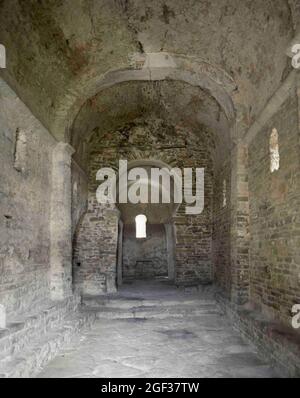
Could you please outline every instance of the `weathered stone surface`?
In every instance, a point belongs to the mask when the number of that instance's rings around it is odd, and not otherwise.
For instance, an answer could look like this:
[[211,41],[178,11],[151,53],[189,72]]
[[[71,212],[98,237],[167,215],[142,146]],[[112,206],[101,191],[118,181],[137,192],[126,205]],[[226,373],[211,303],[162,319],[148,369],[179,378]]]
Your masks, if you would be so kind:
[[0,377],[31,377],[38,373],[45,364],[57,355],[57,353],[77,335],[81,330],[90,326],[95,321],[95,315],[89,312],[83,313],[78,311],[80,298],[77,296],[55,302],[49,302],[37,311],[32,311],[17,317],[8,320],[6,329],[0,332]]
[[71,186],[71,157],[75,150],[68,144],[60,142],[53,148],[52,161],[52,173],[50,227],[50,288],[51,298],[54,300],[64,299],[72,294],[72,231],[71,208],[72,187]]
[[[218,308],[210,295],[189,294],[182,292],[170,285],[138,282],[133,285],[124,285],[120,291],[120,296],[97,303],[100,320],[96,321],[92,329],[84,334],[84,338],[79,346],[75,343],[45,367],[38,377],[125,377],[173,377],[177,378],[188,377],[276,377],[276,373],[263,360],[259,359],[253,347],[244,343],[238,334],[230,326]],[[105,310],[112,306],[106,318],[102,317]],[[114,315],[119,309],[119,317]]]
[[136,239],[135,226],[125,226],[124,231],[122,258],[123,262],[123,279],[129,278],[133,279],[154,278],[160,276],[168,277],[168,264],[167,247],[166,232],[163,224],[154,225],[147,225],[147,237],[141,241]]
[[[94,351],[94,336],[100,347],[93,358],[84,355],[71,366],[62,360],[66,375],[79,376],[118,375],[134,376],[149,375],[271,376],[269,368],[258,363],[256,355],[245,355],[243,343],[229,343],[235,339],[225,322],[217,326],[218,307],[201,300],[217,286],[225,297],[227,313],[243,335],[257,345],[261,354],[279,369],[280,375],[299,376],[299,331],[292,322],[292,307],[300,302],[300,169],[299,146],[300,120],[300,74],[291,64],[291,46],[299,41],[300,8],[298,0],[263,0],[176,1],[104,0],[22,1],[0,0],[0,44],[6,47],[6,68],[0,70],[0,305],[4,309],[0,315],[0,373],[6,376],[31,376],[59,351],[77,330],[93,319],[94,309],[83,314],[78,310],[79,293],[88,306],[97,307],[101,300],[96,331],[101,336],[88,335],[85,348]],[[202,215],[185,214],[185,203],[178,207],[172,199],[170,204],[100,205],[96,200],[96,173],[100,166],[118,168],[118,159],[126,159],[132,165],[144,165],[149,172],[151,167],[205,168],[205,201]],[[166,276],[178,286],[179,301],[164,294],[161,300],[118,300],[118,290],[125,278]],[[146,214],[148,221],[148,237],[142,241],[135,240],[134,219],[137,214]],[[117,351],[110,358],[107,350],[110,340],[117,345],[120,341],[115,328],[124,325],[125,354],[122,358]],[[201,331],[201,320],[213,317],[213,327]],[[148,353],[146,333],[160,354]],[[145,359],[136,354],[136,338],[147,354]],[[199,295],[202,299],[187,303],[182,294]],[[145,295],[159,294],[153,284],[151,294],[143,284]],[[276,167],[270,167],[271,157],[276,158]],[[168,362],[174,364],[174,372],[169,371]],[[104,328],[101,318],[110,319]],[[177,348],[175,340],[184,343]]]
[[[134,123],[114,133],[110,132],[104,134],[97,130],[90,140],[89,199],[89,208],[78,229],[75,244],[75,251],[74,270],[81,283],[89,285],[96,277],[98,281],[93,291],[97,295],[97,289],[105,290],[105,272],[111,272],[116,268],[117,258],[116,244],[118,231],[115,216],[102,205],[97,203],[95,191],[99,183],[96,179],[96,173],[102,167],[118,168],[119,159],[131,160],[155,159],[171,166],[205,168],[205,208],[202,214],[196,215],[185,215],[185,203],[179,209],[173,220],[176,232],[176,238],[174,246],[176,260],[175,277],[177,283],[187,283],[200,282],[207,283],[212,281],[212,258],[211,254],[212,238],[211,226],[212,208],[212,173],[210,138],[205,130],[197,133],[184,126],[173,127],[165,124],[161,119],[152,118],[145,121],[139,119]],[[145,213],[150,223],[155,223],[156,218],[151,221],[152,210],[150,206],[148,211],[144,209],[136,210],[131,219],[126,218],[126,209],[119,215],[128,223],[134,223],[134,214]],[[196,145],[202,138],[202,146]],[[105,247],[101,249],[101,241],[105,243]],[[123,243],[126,247],[126,237]],[[164,215],[164,211],[157,211]]]
[[[192,1],[166,3],[162,0],[156,0],[150,3],[142,1],[91,1],[88,7],[79,0],[40,4],[17,1],[13,4],[9,0],[1,2],[0,39],[9,49],[9,70],[4,76],[35,113],[59,140],[63,138],[66,126],[73,122],[68,115],[76,116],[82,104],[95,94],[95,90],[103,75],[112,70],[132,69],[132,56],[137,53],[158,53],[162,51],[169,53],[189,55],[193,60],[205,60],[206,64],[231,76],[239,88],[234,97],[235,108],[239,113],[239,121],[243,128],[248,128],[279,84],[288,67],[285,54],[287,45],[294,35],[299,9],[295,1],[277,0],[254,0],[246,4],[238,0],[224,0],[220,2]],[[188,71],[192,60],[184,70]]]
[[119,215],[117,210],[108,205],[102,205],[98,203],[94,192],[89,192],[88,209],[79,226],[74,241],[73,272],[75,289],[83,294],[91,294],[112,293],[116,288],[117,260],[118,230],[118,225]]
[[[250,284],[251,298],[261,306],[263,311],[276,317],[290,326],[291,320],[291,311],[293,304],[300,302],[300,249],[299,213],[300,205],[300,182],[298,104],[296,95],[292,94],[266,124],[249,147],[249,179],[250,213],[250,251],[251,261]],[[270,173],[269,142],[273,127],[277,129],[279,136],[280,170]]]
[[[0,165],[0,193],[1,211],[0,234],[1,239],[0,256],[0,302],[6,307],[7,315],[22,313],[30,307],[37,306],[49,297],[49,284],[48,273],[50,269],[50,235],[49,230],[51,183],[51,162],[52,152],[55,142],[53,138],[7,85],[4,81],[0,79]],[[18,131],[22,131],[26,136],[26,156],[23,160],[22,167],[15,168],[15,154]]]
[[254,343],[258,350],[259,356],[270,363],[281,377],[300,378],[300,338],[298,332],[271,318],[267,319],[261,312],[259,308],[255,308],[255,306],[238,306],[225,299],[220,295],[217,300],[235,327],[248,342]]

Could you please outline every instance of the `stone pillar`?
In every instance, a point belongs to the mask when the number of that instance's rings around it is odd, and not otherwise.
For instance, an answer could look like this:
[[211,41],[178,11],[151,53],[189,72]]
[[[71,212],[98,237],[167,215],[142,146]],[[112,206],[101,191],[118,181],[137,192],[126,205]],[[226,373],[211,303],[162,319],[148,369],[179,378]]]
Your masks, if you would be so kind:
[[249,224],[249,202],[248,179],[248,147],[239,142],[232,152],[231,191],[231,300],[235,303],[241,305],[247,303],[249,300],[250,277],[249,262],[250,241]]
[[51,298],[54,300],[61,300],[72,294],[72,233],[71,210],[71,194],[72,190],[71,183],[71,157],[75,150],[67,143],[59,142],[53,150],[52,159],[52,185],[50,223],[50,235],[51,239],[50,258],[50,286]]

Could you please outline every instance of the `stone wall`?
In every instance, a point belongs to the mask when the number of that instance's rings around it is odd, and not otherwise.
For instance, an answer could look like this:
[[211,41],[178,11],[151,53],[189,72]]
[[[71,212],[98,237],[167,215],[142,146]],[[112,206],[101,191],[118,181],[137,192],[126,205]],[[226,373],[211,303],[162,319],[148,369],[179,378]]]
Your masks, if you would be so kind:
[[85,172],[79,167],[75,161],[72,161],[72,236],[73,236],[80,221],[87,209],[88,201],[88,178]]
[[230,296],[231,284],[231,268],[230,255],[231,249],[230,242],[231,234],[230,230],[231,224],[230,225],[231,193],[231,185],[230,164],[228,161],[222,169],[215,173],[214,186],[214,195],[213,228],[213,253],[214,275],[214,280],[219,286],[223,288],[227,296]]
[[183,206],[179,209],[174,222],[176,234],[175,259],[176,259],[175,272],[175,281],[180,284],[212,283],[212,224],[211,202],[210,194],[207,190],[212,188],[206,183],[206,207],[204,211],[201,215],[197,215],[189,216],[185,214]]
[[248,175],[248,147],[242,143],[238,143],[231,151],[231,179],[230,234],[230,260],[231,286],[230,290],[231,300],[235,303],[241,305],[247,303],[250,297],[250,278],[249,274],[250,270],[249,242],[250,238],[249,223],[249,198]]
[[114,292],[116,287],[116,269],[118,236],[118,222],[119,216],[118,211],[110,206],[101,205],[97,202],[96,197],[94,192],[89,192],[88,209],[86,213],[83,217],[78,227],[74,242],[73,267],[73,279],[76,290],[85,295],[90,294],[97,295],[97,294]]
[[[271,118],[257,135],[249,147],[249,185],[250,207],[250,257],[251,263],[250,286],[251,299],[262,306],[263,311],[276,317],[289,324],[291,320],[291,309],[293,304],[300,303],[300,292],[299,288],[300,274],[300,233],[299,229],[300,215],[300,176],[299,139],[297,101],[296,95],[293,95],[284,103],[276,114]],[[270,166],[269,139],[273,128],[277,129],[279,136],[280,170],[271,173]]]
[[155,225],[147,224],[147,238],[137,239],[135,235],[135,225],[125,225],[123,233],[123,278],[142,278],[140,279],[162,276],[168,276],[168,261],[166,235],[164,225]]
[[[96,256],[100,245],[104,244],[103,236],[106,221],[101,214],[101,224],[97,216],[93,212],[99,213],[99,208],[95,204],[94,199],[96,200],[95,192],[99,182],[96,181],[96,172],[102,167],[111,167],[118,169],[118,159],[125,159],[129,161],[141,159],[149,159],[161,161],[173,167],[180,167],[205,168],[205,207],[203,213],[199,215],[185,215],[185,206],[181,205],[174,219],[176,235],[176,255],[175,278],[178,283],[207,283],[212,281],[212,182],[213,178],[211,156],[211,146],[208,133],[204,130],[195,132],[188,128],[181,125],[175,126],[170,126],[158,118],[153,118],[146,121],[138,119],[133,123],[114,132],[103,133],[96,131],[90,141],[89,189],[91,198],[89,210],[80,228],[75,250],[79,255],[81,264],[90,262],[92,256]],[[78,271],[86,279],[93,279],[92,271],[97,268],[99,275],[104,275],[108,266],[99,262],[96,268],[91,267],[84,272]],[[113,237],[109,226],[104,239],[115,243],[116,230],[113,226]],[[92,222],[96,223],[98,232],[93,236],[91,229]]]
[[56,142],[48,132],[32,114],[11,89],[0,78],[0,165],[0,209],[1,213],[0,232],[1,239],[0,254],[0,303],[6,307],[8,315],[23,312],[38,305],[49,297],[49,282],[48,273],[50,265],[49,255],[50,245],[49,226],[51,187],[51,155]]
[[242,334],[243,338],[256,346],[257,353],[263,361],[268,361],[281,377],[300,378],[300,364],[299,333],[288,326],[282,324],[282,322],[277,322],[262,315],[260,310],[252,306],[240,306],[236,305],[224,297],[223,294],[217,294],[217,299],[220,306],[238,331]]

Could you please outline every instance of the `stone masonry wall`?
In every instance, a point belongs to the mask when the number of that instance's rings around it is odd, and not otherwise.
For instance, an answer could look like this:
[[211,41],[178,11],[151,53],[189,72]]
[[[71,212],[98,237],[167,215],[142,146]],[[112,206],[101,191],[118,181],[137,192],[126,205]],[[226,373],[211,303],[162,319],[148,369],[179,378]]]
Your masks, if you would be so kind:
[[155,225],[147,224],[147,237],[144,239],[137,239],[135,235],[135,225],[125,225],[123,236],[123,278],[149,278],[159,276],[168,276],[168,265],[167,248],[166,235],[164,225]]
[[86,212],[88,203],[88,178],[83,170],[73,161],[72,164],[72,236],[73,236],[80,221],[84,213]]
[[214,280],[222,288],[227,296],[229,296],[231,287],[231,274],[230,270],[231,266],[230,259],[230,206],[231,208],[230,197],[231,185],[230,164],[226,163],[222,170],[215,173],[214,186],[214,195],[213,245]]
[[[173,126],[166,125],[161,119],[152,118],[146,121],[138,120],[118,131],[105,133],[96,132],[90,142],[90,157],[89,190],[95,198],[95,191],[98,185],[96,178],[96,171],[102,167],[113,167],[117,169],[119,159],[126,159],[130,161],[140,159],[153,159],[164,162],[172,167],[182,168],[187,167],[205,167],[205,207],[203,213],[199,215],[185,215],[185,206],[181,205],[174,219],[176,234],[176,257],[175,278],[178,283],[206,283],[212,281],[212,182],[213,178],[212,171],[211,154],[212,144],[208,133],[204,130],[195,132],[188,128],[181,125]],[[80,232],[82,242],[84,242],[84,233]],[[105,266],[100,272],[105,274]],[[85,254],[90,258],[86,247]],[[93,244],[88,236],[89,245]],[[91,212],[88,217],[93,217]],[[93,210],[89,207],[89,212]],[[92,275],[86,276],[92,278]]]
[[95,193],[89,192],[88,209],[86,213],[83,217],[78,227],[74,242],[73,269],[73,279],[76,290],[85,295],[89,294],[94,295],[114,292],[116,285],[116,265],[118,237],[118,220],[119,216],[117,210],[109,206],[99,204],[96,199]]
[[[297,98],[293,95],[284,103],[279,111],[271,119],[258,134],[249,147],[249,184],[250,206],[250,259],[251,263],[250,284],[251,299],[260,305],[264,311],[289,324],[291,319],[291,309],[294,303],[300,304],[300,231],[299,227],[300,223],[300,173],[300,156],[297,105]],[[280,170],[271,173],[270,168],[269,140],[273,128],[277,129],[279,136]]]
[[8,315],[12,315],[23,312],[38,305],[49,297],[49,278],[48,280],[50,239],[49,232],[49,214],[51,190],[51,156],[55,141],[10,88],[0,79],[0,178],[0,235],[1,239],[0,252],[0,303],[6,307]]

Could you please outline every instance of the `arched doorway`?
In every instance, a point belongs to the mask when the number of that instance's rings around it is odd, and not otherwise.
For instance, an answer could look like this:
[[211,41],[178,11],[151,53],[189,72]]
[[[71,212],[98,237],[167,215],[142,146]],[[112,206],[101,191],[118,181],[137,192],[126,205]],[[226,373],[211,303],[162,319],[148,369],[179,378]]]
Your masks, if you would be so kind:
[[[118,234],[117,286],[120,286],[124,281],[141,279],[145,280],[162,279],[167,279],[173,281],[175,276],[175,229],[173,223],[173,219],[180,204],[174,202],[174,188],[175,184],[173,175],[170,166],[160,161],[154,160],[139,160],[131,162],[128,167],[128,172],[133,169],[142,168],[147,172],[149,179],[145,182],[149,194],[148,203],[129,203],[117,205],[120,211],[120,218]],[[152,189],[156,189],[159,193],[160,199],[162,199],[162,192],[168,190],[170,197],[170,203],[152,203],[150,200]],[[150,177],[152,168],[159,169],[162,177],[159,181],[159,186],[153,187],[153,182]],[[165,188],[163,176],[170,178],[170,185]],[[127,189],[130,190],[132,183],[128,183]]]
[[136,229],[134,225],[125,225],[123,237],[123,247],[122,260],[123,280],[140,279],[168,278],[168,260],[167,251],[166,232],[163,224],[149,224],[147,227],[147,232],[145,237],[139,238],[136,235]]

